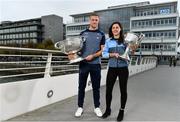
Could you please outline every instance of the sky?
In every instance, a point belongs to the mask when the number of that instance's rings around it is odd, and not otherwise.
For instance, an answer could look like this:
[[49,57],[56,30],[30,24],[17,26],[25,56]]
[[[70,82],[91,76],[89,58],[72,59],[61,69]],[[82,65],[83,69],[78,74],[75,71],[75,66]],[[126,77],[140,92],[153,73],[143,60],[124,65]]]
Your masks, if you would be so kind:
[[[70,22],[73,20],[72,19],[69,15],[82,13],[91,12],[96,10],[100,10],[105,9],[110,6],[114,6],[118,5],[125,4],[140,2],[144,2],[144,0],[0,0],[0,21],[15,21],[29,19],[34,18],[38,18],[45,15],[54,14],[58,15],[62,17],[63,17],[63,21],[65,24]],[[148,0],[146,0],[151,2],[149,3],[158,3],[174,1],[180,1],[180,0]],[[177,3],[180,4],[180,2]]]

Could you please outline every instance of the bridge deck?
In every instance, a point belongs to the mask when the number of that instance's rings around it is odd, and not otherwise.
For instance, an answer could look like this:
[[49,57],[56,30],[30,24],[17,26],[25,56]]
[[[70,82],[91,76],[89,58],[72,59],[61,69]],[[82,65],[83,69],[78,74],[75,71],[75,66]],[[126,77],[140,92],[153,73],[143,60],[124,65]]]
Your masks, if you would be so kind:
[[[128,99],[125,114],[124,120],[131,121],[180,121],[180,67],[179,67],[158,66],[158,68],[130,77],[128,83]],[[75,118],[74,115],[75,109],[76,111],[77,96],[75,96],[48,106],[42,108],[32,112],[10,119],[9,121],[104,121],[100,118],[96,117],[93,112],[93,108],[92,90],[86,93],[84,108],[84,115],[80,118]],[[105,120],[113,121],[116,120],[117,115],[120,104],[120,95],[118,81],[115,85],[113,93],[112,109],[112,113],[110,117]],[[103,112],[105,109],[105,85],[101,89],[101,106]]]

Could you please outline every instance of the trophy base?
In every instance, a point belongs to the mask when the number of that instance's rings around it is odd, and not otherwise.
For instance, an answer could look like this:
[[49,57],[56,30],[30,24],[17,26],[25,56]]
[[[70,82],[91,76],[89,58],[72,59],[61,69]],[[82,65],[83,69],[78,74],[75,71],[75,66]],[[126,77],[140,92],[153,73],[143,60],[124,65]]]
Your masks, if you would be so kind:
[[80,57],[79,58],[71,60],[70,61],[68,64],[71,64],[78,63],[83,60],[85,59]]
[[127,54],[127,57],[126,55],[122,55],[120,56],[119,57],[119,58],[127,61],[130,62],[130,58]]

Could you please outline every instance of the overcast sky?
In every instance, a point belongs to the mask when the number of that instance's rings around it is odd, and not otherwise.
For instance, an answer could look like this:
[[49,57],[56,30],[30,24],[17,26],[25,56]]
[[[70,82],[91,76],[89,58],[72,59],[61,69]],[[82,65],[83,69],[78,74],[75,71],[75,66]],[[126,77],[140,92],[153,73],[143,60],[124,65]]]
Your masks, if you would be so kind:
[[[109,6],[112,6],[124,4],[139,2],[144,2],[144,0],[0,0],[0,21],[14,21],[40,17],[44,15],[53,14],[55,14],[63,17],[65,23],[72,20],[72,18],[68,15],[82,13],[91,12],[95,10],[100,10],[105,9]],[[152,3],[158,3],[163,2],[178,1],[176,0],[149,0],[151,4]]]

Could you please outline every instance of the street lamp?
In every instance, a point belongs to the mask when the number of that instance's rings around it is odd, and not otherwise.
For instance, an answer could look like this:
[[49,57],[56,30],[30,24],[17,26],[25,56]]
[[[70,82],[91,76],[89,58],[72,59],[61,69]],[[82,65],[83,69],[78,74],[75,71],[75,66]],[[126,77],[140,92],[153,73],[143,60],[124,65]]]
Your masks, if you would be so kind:
[[155,55],[154,50],[155,52],[155,46],[156,45],[152,44],[152,51],[153,51],[152,55]]
[[161,41],[160,50],[161,56],[161,60],[162,62],[162,57],[163,45],[163,37],[161,37]]
[[139,49],[140,57],[140,61],[142,57],[142,52],[141,43],[140,41],[140,51]]

